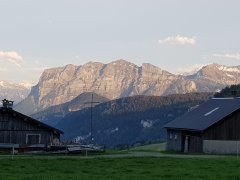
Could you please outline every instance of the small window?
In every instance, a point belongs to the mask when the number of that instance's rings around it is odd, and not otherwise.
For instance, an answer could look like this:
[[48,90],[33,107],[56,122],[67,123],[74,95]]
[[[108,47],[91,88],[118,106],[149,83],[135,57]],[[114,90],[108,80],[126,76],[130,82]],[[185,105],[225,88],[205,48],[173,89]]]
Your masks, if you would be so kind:
[[177,140],[178,136],[179,135],[175,134],[174,139]]
[[173,137],[172,133],[170,133],[169,138],[170,139],[172,139],[172,135]]
[[27,134],[26,137],[26,144],[40,144],[41,140],[41,135],[39,134]]

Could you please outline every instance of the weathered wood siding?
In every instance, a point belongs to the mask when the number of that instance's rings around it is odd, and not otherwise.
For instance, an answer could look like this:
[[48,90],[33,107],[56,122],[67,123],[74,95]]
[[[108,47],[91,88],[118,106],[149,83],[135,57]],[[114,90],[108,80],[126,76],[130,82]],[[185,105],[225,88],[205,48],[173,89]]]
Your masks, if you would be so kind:
[[170,151],[182,151],[182,135],[181,131],[176,130],[172,130],[168,129],[167,132],[167,150]]
[[187,152],[194,153],[198,153],[203,152],[203,143],[202,134],[198,132],[189,131],[179,130],[174,130],[168,129],[167,134],[167,150],[174,151],[179,151],[183,152],[185,148],[185,138],[188,137],[188,143]]
[[[227,143],[228,144],[231,144],[231,148],[229,145],[229,149],[224,149],[225,154],[227,152],[231,153],[236,151],[236,146],[238,149],[238,146],[234,145],[235,142],[239,142],[240,140],[240,110],[239,110],[224,118],[224,119],[219,122],[211,126],[203,132],[192,131],[188,130],[179,130],[171,129],[173,130],[168,129],[167,138],[167,149],[170,150],[178,151],[182,151],[184,150],[185,142],[185,138],[188,137],[188,148],[188,152],[193,153],[203,152],[204,150],[204,143],[202,142],[205,142],[205,149],[212,149],[208,152],[216,153],[218,152],[222,154],[223,148],[218,151],[217,150],[218,147],[225,147]],[[175,139],[169,139],[170,135],[170,133],[174,134],[175,133],[181,134],[181,138],[180,137],[178,142],[173,140]],[[206,146],[206,142],[211,142],[209,143]],[[181,139],[181,144],[180,146],[180,139]]]
[[210,127],[206,130],[205,129],[204,134],[203,136],[204,140],[240,140],[240,111],[238,111],[225,118],[221,121]]
[[[188,152],[193,153],[199,153],[203,152],[203,143],[202,134],[200,132],[190,131],[182,131],[183,140],[184,141],[186,136],[188,137],[188,142],[189,140],[188,144],[189,148],[188,146]],[[183,141],[183,145],[184,146],[184,143]],[[183,149],[185,148],[183,147]]]
[[54,137],[53,132],[46,128],[32,122],[25,116],[20,116],[19,114],[9,111],[0,110],[0,143],[5,143],[24,144],[28,144],[32,142],[34,142],[35,144],[34,135],[35,137],[39,136],[39,142],[36,143],[39,144],[50,144]]
[[199,153],[203,152],[203,141],[201,136],[191,136],[189,140],[189,152],[194,153]]

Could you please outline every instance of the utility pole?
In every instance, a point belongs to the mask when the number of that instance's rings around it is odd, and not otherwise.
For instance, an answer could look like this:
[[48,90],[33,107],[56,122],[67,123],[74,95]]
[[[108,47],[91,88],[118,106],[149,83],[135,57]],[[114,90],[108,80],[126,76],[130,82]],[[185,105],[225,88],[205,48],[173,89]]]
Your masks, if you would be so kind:
[[90,104],[91,105],[90,108],[90,137],[92,142],[94,140],[93,135],[93,121],[92,123],[93,119],[93,104],[101,103],[99,102],[94,102],[93,99],[93,92],[91,96],[91,101],[89,102],[84,103],[86,104]]

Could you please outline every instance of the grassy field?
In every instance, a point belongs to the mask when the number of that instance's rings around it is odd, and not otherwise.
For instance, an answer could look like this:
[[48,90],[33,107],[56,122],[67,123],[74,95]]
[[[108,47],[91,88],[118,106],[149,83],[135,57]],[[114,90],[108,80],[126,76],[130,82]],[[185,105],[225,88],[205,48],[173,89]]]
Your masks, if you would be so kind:
[[139,158],[86,158],[75,156],[30,156],[24,157],[16,156],[12,158],[9,156],[0,156],[0,179],[5,180],[13,179],[36,180],[40,179],[43,180],[61,180],[65,179],[88,180],[109,180],[113,179],[120,180],[142,180],[147,179],[151,180],[166,179],[231,179],[240,180],[240,161],[233,157],[221,158],[201,158],[196,159],[192,158],[153,158],[149,157]]
[[130,150],[135,151],[149,151],[156,152],[165,151],[166,149],[166,143],[155,143],[157,144],[152,144],[141,146],[135,147],[130,149]]

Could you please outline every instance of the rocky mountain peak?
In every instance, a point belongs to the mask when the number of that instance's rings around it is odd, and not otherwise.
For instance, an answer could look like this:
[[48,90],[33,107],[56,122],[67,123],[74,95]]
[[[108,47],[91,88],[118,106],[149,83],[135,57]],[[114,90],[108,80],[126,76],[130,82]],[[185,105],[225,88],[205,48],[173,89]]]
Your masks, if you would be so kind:
[[151,95],[158,96],[178,93],[199,92],[212,92],[221,89],[227,85],[240,83],[240,78],[235,78],[240,76],[238,71],[239,67],[227,67],[215,64],[205,66],[196,73],[190,76],[183,76],[172,74],[158,67],[148,63],[143,63],[141,67],[122,59],[121,59],[105,64],[98,62],[90,62],[79,66],[71,65],[67,65],[63,67],[53,68],[45,70],[42,75],[38,84],[32,88],[30,95],[18,107],[24,107],[24,104],[28,104],[29,114],[56,105],[62,104],[70,101],[79,95],[85,92],[93,92],[109,99],[114,99],[122,97],[137,95]]
[[240,79],[238,78],[240,75],[240,66],[228,66],[216,64],[214,64],[216,63],[205,66],[196,73],[187,77],[187,79],[189,79],[193,80],[193,79],[201,81],[208,81],[219,84],[223,84],[227,85],[236,84],[240,83]]
[[163,70],[160,68],[156,66],[149,63],[143,63],[142,66],[142,70],[147,72],[151,72],[153,74],[165,74],[175,76],[177,75],[172,74],[167,71]]
[[[86,63],[83,65],[81,66],[84,67],[99,67],[100,65],[100,67],[104,65],[103,63],[99,62],[89,61],[91,62]],[[79,65],[78,67],[80,67]]]
[[124,66],[131,65],[136,66],[136,65],[126,60],[122,59],[118,59],[118,60],[113,61],[109,63],[109,65],[113,64],[114,65]]
[[27,97],[27,96],[30,91],[31,90],[27,88],[22,85],[10,82],[4,81],[5,80],[0,80],[0,100],[5,99],[13,100],[16,104],[17,103]]
[[[88,92],[94,92],[109,99],[113,99],[121,97],[144,94],[142,95],[160,95],[165,93],[168,94],[167,90],[171,83],[177,79],[177,76],[171,74],[155,66],[149,64],[145,64],[141,67],[122,59],[120,59],[107,64],[96,62],[90,62],[80,66],[68,65],[67,66],[48,69],[44,71],[37,86],[35,86],[27,99],[28,103],[32,102],[34,107],[33,112],[55,105],[61,104],[70,101],[81,93]],[[168,82],[161,83],[161,82],[166,80]],[[23,106],[24,102],[19,105]],[[169,90],[170,93],[173,90]]]
[[142,67],[148,69],[153,69],[160,70],[162,69],[158,67],[149,63],[144,63],[143,62]]
[[205,66],[201,69],[199,70],[204,72],[211,71],[216,71],[227,72],[231,72],[240,73],[240,66],[230,66],[222,65],[214,63],[212,64],[210,64]]

